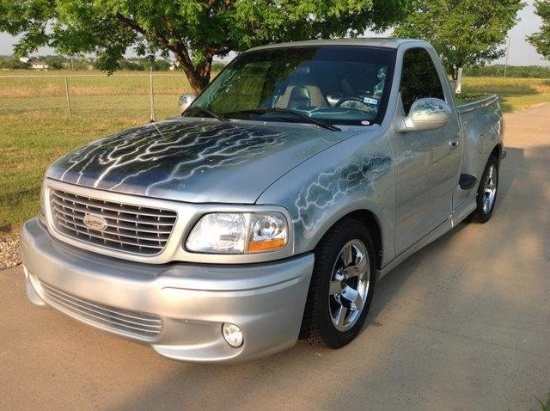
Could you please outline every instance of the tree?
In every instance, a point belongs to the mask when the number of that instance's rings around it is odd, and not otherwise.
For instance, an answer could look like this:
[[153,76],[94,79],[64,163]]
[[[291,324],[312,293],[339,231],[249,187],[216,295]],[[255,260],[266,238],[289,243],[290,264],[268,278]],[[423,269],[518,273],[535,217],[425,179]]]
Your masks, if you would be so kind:
[[67,59],[65,57],[56,55],[49,55],[43,58],[44,62],[48,65],[48,69],[53,70],[58,70],[63,68],[66,63]]
[[542,24],[539,32],[527,37],[527,40],[536,48],[538,53],[542,55],[546,60],[550,59],[550,2],[546,0],[537,0],[535,3],[536,10],[535,12],[542,20]]
[[403,16],[404,4],[407,0],[93,0],[3,0],[0,4],[0,30],[23,35],[15,47],[18,53],[27,54],[42,46],[54,47],[61,54],[96,53],[109,73],[117,69],[117,63],[129,48],[133,48],[141,56],[161,52],[165,57],[170,51],[180,63],[194,91],[200,91],[208,84],[213,57],[217,55],[224,56],[231,51],[241,51],[253,46],[274,42],[362,34],[369,27],[384,29]]
[[0,60],[0,68],[3,69],[11,69],[9,70],[18,69],[27,69],[29,68],[29,64],[20,60],[17,56],[13,56],[7,57],[3,56]]
[[453,80],[457,80],[459,71],[464,67],[473,67],[484,64],[503,56],[505,52],[502,47],[506,41],[507,32],[516,24],[517,19],[516,14],[523,6],[520,0],[424,0],[416,2],[405,20],[397,25],[394,34],[400,37],[409,37],[422,38],[430,41],[439,54],[446,69],[452,76]]

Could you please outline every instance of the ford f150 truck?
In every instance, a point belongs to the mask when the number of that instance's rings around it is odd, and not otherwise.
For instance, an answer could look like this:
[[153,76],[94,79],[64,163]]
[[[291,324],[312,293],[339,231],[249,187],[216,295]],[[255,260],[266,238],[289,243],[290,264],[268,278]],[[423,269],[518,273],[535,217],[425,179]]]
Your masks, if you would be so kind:
[[502,115],[496,95],[457,106],[446,74],[433,48],[424,41],[399,39],[351,39],[289,43],[255,48],[236,57],[179,117],[128,130],[79,148],[51,164],[44,178],[39,217],[26,221],[22,231],[22,252],[28,298],[37,305],[48,305],[92,326],[150,345],[158,354],[175,359],[200,362],[231,361],[256,358],[293,346],[299,338],[334,349],[352,342],[364,325],[377,281],[415,251],[444,234],[467,217],[485,223],[493,214],[498,188],[499,165],[504,156]]

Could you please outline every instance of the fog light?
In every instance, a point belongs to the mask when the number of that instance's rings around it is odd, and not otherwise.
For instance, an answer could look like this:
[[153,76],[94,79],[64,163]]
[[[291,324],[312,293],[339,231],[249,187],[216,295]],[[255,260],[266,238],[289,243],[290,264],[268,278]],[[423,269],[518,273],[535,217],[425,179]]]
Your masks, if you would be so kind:
[[229,323],[224,323],[222,327],[222,333],[224,338],[229,345],[236,348],[241,346],[243,343],[243,334],[241,329],[237,326],[233,324]]

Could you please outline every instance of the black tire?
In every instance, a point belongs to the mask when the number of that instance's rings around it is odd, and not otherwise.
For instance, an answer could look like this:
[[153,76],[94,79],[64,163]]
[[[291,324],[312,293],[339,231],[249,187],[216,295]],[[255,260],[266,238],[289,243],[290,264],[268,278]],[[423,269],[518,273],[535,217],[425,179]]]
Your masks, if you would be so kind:
[[328,347],[335,349],[343,347],[352,341],[358,334],[363,326],[369,310],[374,290],[375,280],[375,251],[373,243],[366,227],[361,223],[351,218],[340,222],[331,229],[323,238],[316,248],[314,269],[305,310],[301,336],[310,344]]
[[496,201],[498,191],[499,175],[499,166],[497,158],[492,154],[489,158],[479,184],[476,200],[477,206],[475,211],[471,215],[471,221],[482,223],[486,223],[491,217],[493,213]]

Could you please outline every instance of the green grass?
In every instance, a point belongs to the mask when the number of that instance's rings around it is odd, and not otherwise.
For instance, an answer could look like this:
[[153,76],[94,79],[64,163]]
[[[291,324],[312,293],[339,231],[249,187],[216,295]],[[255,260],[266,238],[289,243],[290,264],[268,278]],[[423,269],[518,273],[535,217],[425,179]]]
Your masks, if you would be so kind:
[[495,93],[499,95],[501,99],[501,105],[504,112],[512,112],[522,110],[538,104],[550,102],[550,79],[514,78],[492,77],[466,77],[463,82],[463,88],[462,90],[464,94],[491,94]]
[[[37,212],[39,193],[44,172],[50,163],[63,154],[90,141],[126,128],[148,122],[150,118],[149,75],[120,73],[108,76],[95,72],[54,72],[34,73],[24,72],[0,72],[0,162],[2,175],[0,179],[0,236],[13,233],[19,230],[23,222]],[[550,80],[536,79],[512,79],[473,77],[464,79],[463,94],[499,93],[502,99],[502,105],[505,112],[520,110],[533,105],[550,101]],[[182,73],[154,73],[155,117],[161,119],[177,115],[177,96],[191,90]],[[71,111],[70,119],[65,91],[65,75],[69,87]]]
[[[13,233],[19,230],[23,222],[31,216],[36,215],[40,188],[44,172],[51,162],[70,150],[100,137],[134,126],[150,121],[150,82],[148,74],[134,75],[116,74],[110,77],[96,73],[92,76],[83,76],[81,72],[73,73],[37,73],[38,77],[28,77],[29,72],[0,72],[0,162],[2,175],[0,179],[0,235]],[[178,115],[177,98],[181,93],[190,91],[190,87],[182,74],[155,73],[153,79],[155,118],[160,119]],[[65,90],[65,74],[69,89],[71,110],[70,117]]]
[[546,402],[545,403],[539,399],[537,397],[536,399],[540,405],[540,407],[541,411],[550,411],[550,394],[549,392],[549,396]]

